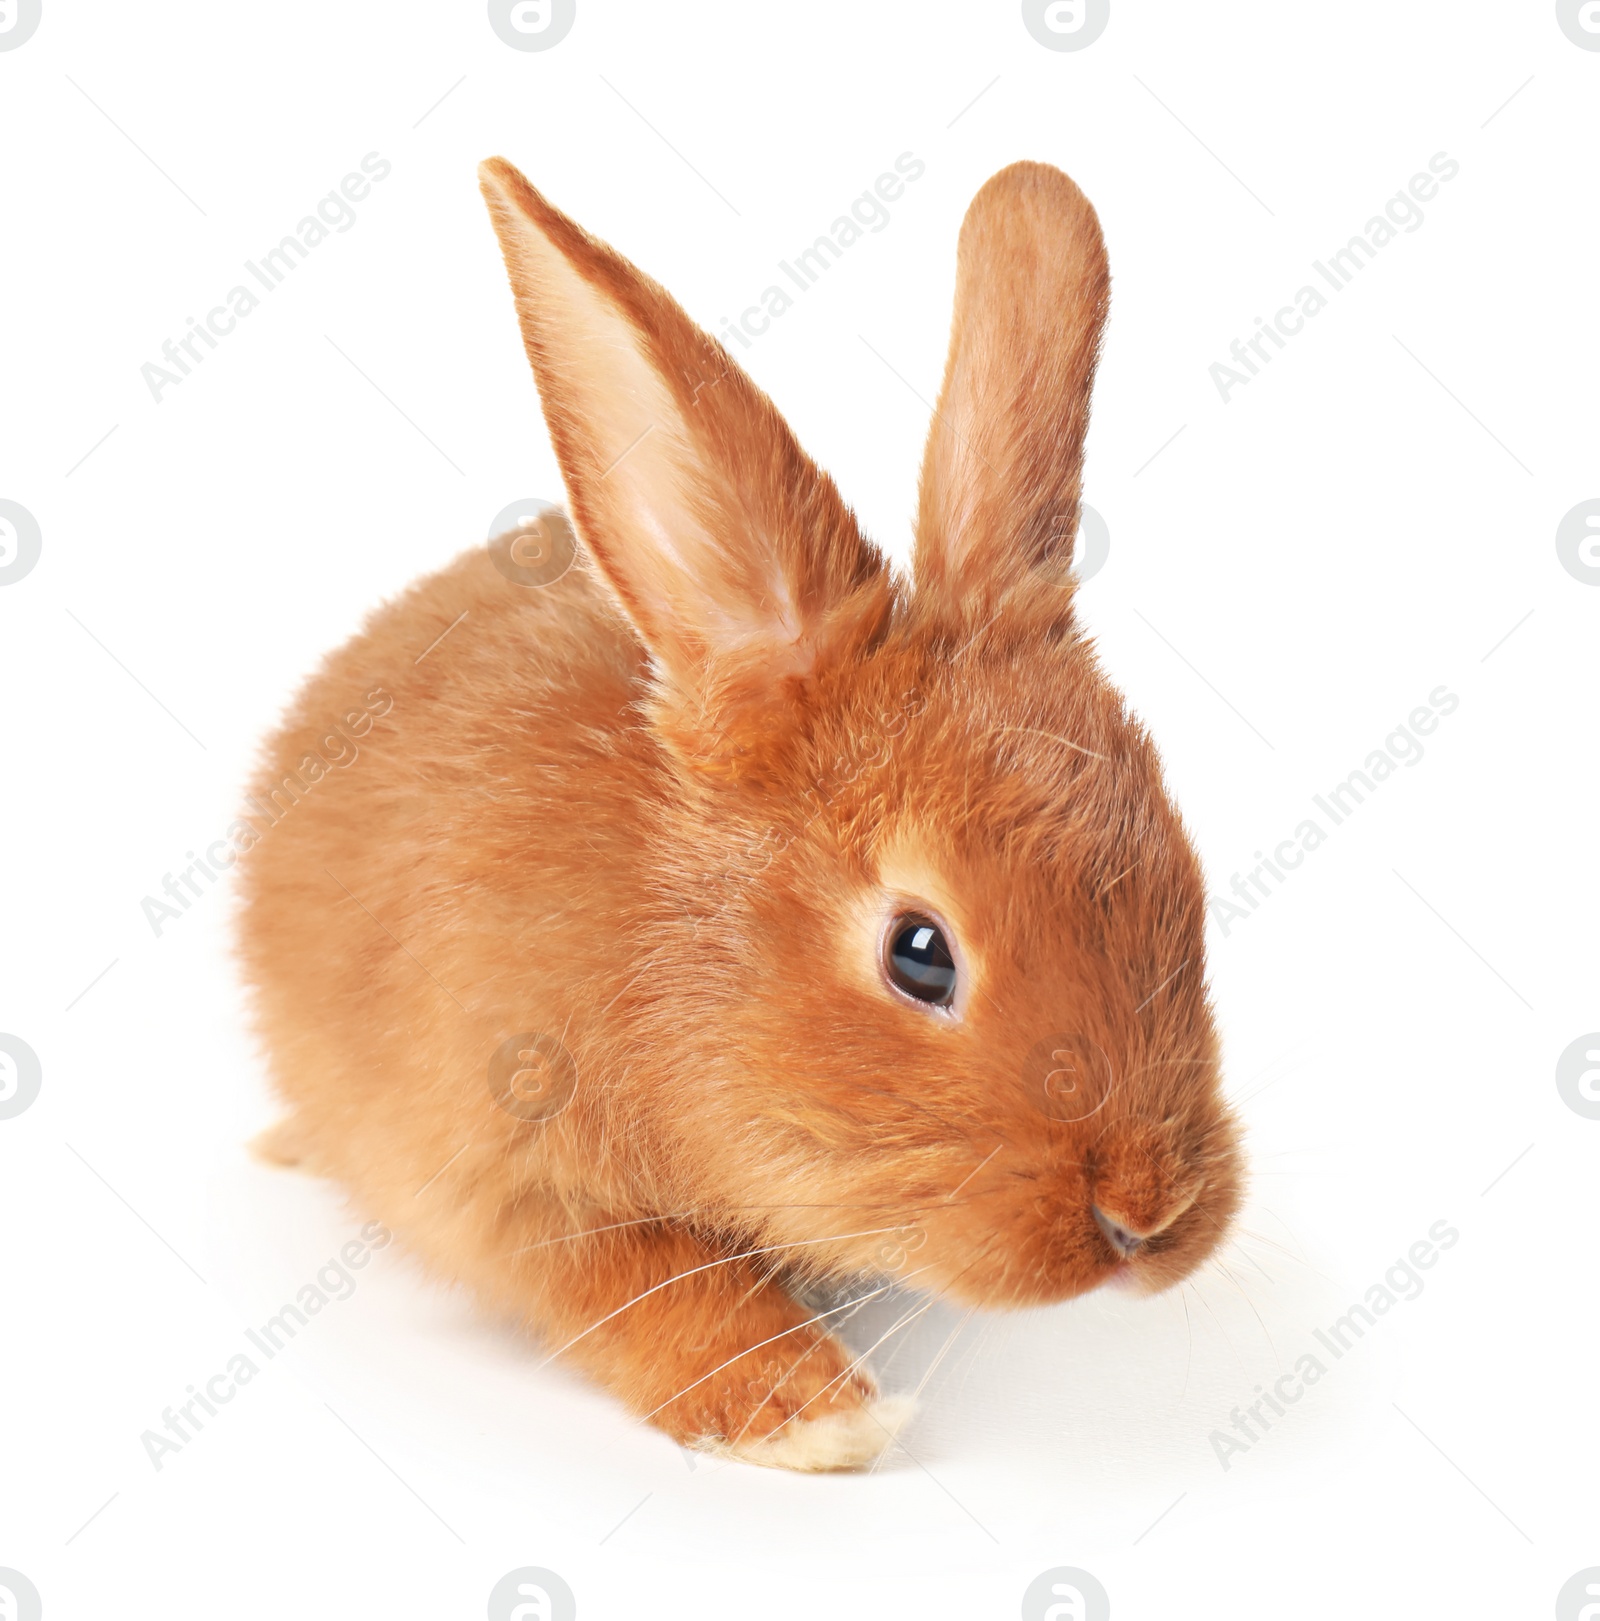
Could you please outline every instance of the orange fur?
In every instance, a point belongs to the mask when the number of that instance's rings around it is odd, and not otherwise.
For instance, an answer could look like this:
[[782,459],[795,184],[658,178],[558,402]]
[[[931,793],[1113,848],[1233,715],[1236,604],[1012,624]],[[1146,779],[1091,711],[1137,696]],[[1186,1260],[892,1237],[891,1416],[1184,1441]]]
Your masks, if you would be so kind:
[[[1073,182],[1045,165],[1016,164],[987,183],[965,221],[950,362],[924,465],[914,590],[900,586],[762,393],[657,285],[557,212],[500,159],[482,177],[583,548],[578,566],[542,590],[510,583],[480,547],[381,610],[312,679],[270,747],[253,792],[288,806],[244,859],[241,951],[276,1083],[292,1114],[267,1151],[336,1178],[417,1252],[677,1438],[792,1467],[851,1466],[879,1449],[899,1419],[791,1286],[805,1276],[867,1281],[888,1272],[979,1306],[1058,1301],[1124,1270],[1152,1289],[1183,1277],[1219,1243],[1238,1201],[1239,1159],[1204,982],[1202,880],[1151,744],[1105,679],[1074,621],[1070,563],[1089,395],[1108,284],[1097,220]],[[958,942],[965,988],[957,1017],[908,1003],[881,983],[875,931],[899,900],[936,908]],[[489,1084],[490,1059],[519,1031],[555,1038],[576,1064],[571,1104],[539,1121],[500,1108]],[[325,726],[382,689],[359,761],[311,787],[297,773]],[[1041,1099],[1039,1051],[1069,1032],[1103,1055],[1067,1110]],[[1093,1217],[1093,1204],[1148,1241],[1124,1264]]]

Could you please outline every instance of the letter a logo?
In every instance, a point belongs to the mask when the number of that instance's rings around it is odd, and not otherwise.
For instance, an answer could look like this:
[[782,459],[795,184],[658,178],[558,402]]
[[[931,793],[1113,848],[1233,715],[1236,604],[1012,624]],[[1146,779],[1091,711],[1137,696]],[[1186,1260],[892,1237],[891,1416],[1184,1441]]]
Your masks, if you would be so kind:
[[1022,1621],[1110,1621],[1110,1600],[1103,1585],[1089,1572],[1078,1567],[1058,1566],[1042,1572],[1030,1583],[1023,1596],[1021,1607]]
[[1057,1582],[1052,1585],[1051,1594],[1057,1601],[1045,1609],[1043,1621],[1088,1621],[1084,1596],[1078,1588],[1066,1583]]
[[42,1605],[38,1591],[31,1581],[19,1571],[8,1567],[0,1567],[0,1621],[41,1621]]
[[550,1597],[545,1589],[533,1583],[523,1582],[517,1586],[517,1596],[525,1601],[515,1606],[510,1612],[509,1621],[552,1621],[552,1609]]
[[488,1621],[576,1621],[577,1607],[571,1588],[559,1574],[544,1567],[524,1565],[506,1573],[490,1592],[487,1608]]

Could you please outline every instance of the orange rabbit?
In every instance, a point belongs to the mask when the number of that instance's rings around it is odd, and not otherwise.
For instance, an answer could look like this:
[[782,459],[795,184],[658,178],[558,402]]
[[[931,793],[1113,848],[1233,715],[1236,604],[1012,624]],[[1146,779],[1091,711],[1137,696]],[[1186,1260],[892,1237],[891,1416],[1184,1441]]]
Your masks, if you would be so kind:
[[[384,608],[314,676],[270,747],[253,793],[269,824],[243,863],[242,954],[286,1117],[262,1151],[338,1179],[417,1253],[678,1440],[793,1469],[851,1468],[881,1452],[906,1414],[828,1330],[834,1317],[898,1279],[980,1307],[1056,1302],[1119,1274],[1152,1291],[1183,1277],[1218,1245],[1239,1202],[1240,1158],[1205,987],[1202,878],[1149,741],[1104,677],[1074,618],[1071,560],[1091,384],[1109,290],[1095,212],[1068,177],[1043,164],[1014,164],[981,189],[961,231],[953,340],[922,473],[913,584],[897,580],[762,392],[659,286],[548,204],[506,161],[480,171],[581,545],[576,564],[545,585],[479,547]],[[364,710],[360,765],[322,777],[317,747],[329,724]],[[797,1287],[819,1277],[850,1286],[833,1313],[799,1304]],[[564,521],[548,516],[538,534],[559,546]]]

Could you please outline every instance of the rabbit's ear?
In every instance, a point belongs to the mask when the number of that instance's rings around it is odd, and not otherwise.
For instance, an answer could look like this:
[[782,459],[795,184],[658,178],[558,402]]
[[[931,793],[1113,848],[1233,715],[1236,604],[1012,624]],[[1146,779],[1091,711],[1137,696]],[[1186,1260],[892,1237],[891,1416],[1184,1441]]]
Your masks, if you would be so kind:
[[1065,587],[1078,520],[1082,461],[1093,377],[1109,298],[1109,272],[1097,214],[1073,181],[1052,166],[1023,161],[996,173],[974,198],[960,232],[953,326],[945,376],[926,448],[920,486],[915,563],[918,593],[961,618],[988,617],[1006,593],[1037,580]]
[[759,754],[784,732],[782,710],[804,702],[809,678],[880,631],[892,601],[888,572],[829,479],[805,455],[768,399],[660,286],[547,203],[510,164],[496,157],[481,165],[480,182],[504,252],[526,346],[579,533],[651,654],[657,678],[656,720],[675,747],[708,768],[738,771],[740,758]]

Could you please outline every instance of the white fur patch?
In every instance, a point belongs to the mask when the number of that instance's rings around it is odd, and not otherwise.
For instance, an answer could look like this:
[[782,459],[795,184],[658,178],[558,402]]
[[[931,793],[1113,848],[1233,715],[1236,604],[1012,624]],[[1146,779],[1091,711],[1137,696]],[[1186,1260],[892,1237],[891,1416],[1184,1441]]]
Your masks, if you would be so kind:
[[827,1412],[816,1418],[799,1417],[770,1436],[729,1446],[721,1442],[707,1443],[704,1450],[761,1466],[811,1472],[858,1469],[873,1462],[888,1446],[912,1416],[915,1404],[906,1395],[881,1398],[845,1412]]

